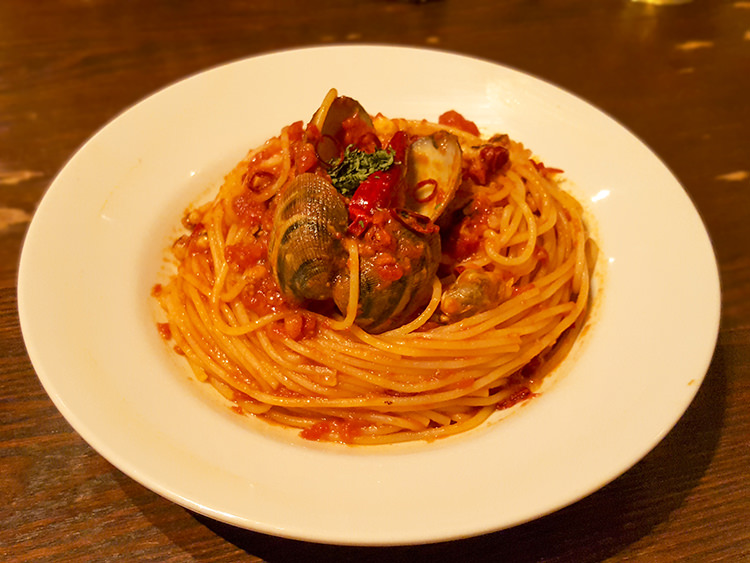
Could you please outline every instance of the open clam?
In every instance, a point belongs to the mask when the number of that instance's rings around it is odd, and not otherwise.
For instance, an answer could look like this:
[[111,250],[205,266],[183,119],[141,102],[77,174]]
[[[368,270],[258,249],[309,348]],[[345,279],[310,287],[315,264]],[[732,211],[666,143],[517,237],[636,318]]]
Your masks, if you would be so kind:
[[[441,253],[440,237],[437,228],[423,217],[404,210],[390,210],[391,217],[377,237],[390,239],[393,243],[373,254],[361,252],[359,280],[359,305],[356,320],[357,325],[371,333],[378,333],[395,328],[409,321],[429,300]],[[349,297],[349,273],[343,270],[335,283],[333,296],[337,306],[342,311],[346,311]],[[394,270],[399,274],[393,275]]]
[[420,137],[411,143],[407,151],[406,180],[403,196],[403,207],[425,216],[434,221],[440,216],[453,197],[461,181],[462,165],[462,151],[457,137],[449,132],[439,131],[431,135]]
[[324,162],[332,162],[340,156],[347,144],[356,140],[345,138],[345,129],[343,123],[349,119],[358,120],[358,126],[354,129],[359,131],[359,135],[365,132],[370,132],[374,131],[373,123],[371,117],[357,100],[344,96],[339,96],[336,89],[330,89],[322,103],[309,122],[320,132],[321,138],[316,147],[319,159]]

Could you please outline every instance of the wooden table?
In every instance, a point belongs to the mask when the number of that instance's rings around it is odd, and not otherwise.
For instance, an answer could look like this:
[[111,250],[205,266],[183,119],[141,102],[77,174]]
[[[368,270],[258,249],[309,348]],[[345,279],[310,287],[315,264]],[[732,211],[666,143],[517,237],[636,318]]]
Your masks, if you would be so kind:
[[[382,560],[489,561],[750,561],[750,153],[750,1],[702,0],[662,7],[624,0],[508,0],[437,0],[423,3],[380,0],[257,0],[250,2],[63,0],[40,2],[0,1],[0,450],[0,559],[7,561],[239,561]],[[702,216],[713,241],[722,277],[723,309],[718,345],[704,384],[686,414],[660,444],[637,465],[609,485],[568,508],[516,528],[446,544],[378,549],[315,545],[243,531],[200,517],[154,494],[122,474],[88,446],[62,418],[44,392],[26,354],[17,314],[16,281],[21,244],[36,205],[65,160],[91,135],[124,108],[173,81],[219,63],[283,48],[336,43],[382,43],[433,47],[494,60],[551,81],[601,107],[645,141],[680,179]]]

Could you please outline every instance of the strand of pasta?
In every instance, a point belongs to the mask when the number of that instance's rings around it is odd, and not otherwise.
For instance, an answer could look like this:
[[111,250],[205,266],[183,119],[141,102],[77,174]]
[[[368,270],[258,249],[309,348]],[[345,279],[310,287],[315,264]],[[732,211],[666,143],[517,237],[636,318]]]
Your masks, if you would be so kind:
[[341,321],[329,320],[329,326],[334,330],[348,330],[354,323],[356,316],[359,303],[359,294],[360,290],[359,283],[359,253],[358,244],[354,241],[347,239],[344,244],[348,253],[349,283],[349,288],[347,304],[347,309],[345,317]]
[[433,280],[433,289],[431,298],[427,305],[419,315],[414,320],[395,329],[388,331],[384,336],[398,336],[411,333],[423,326],[433,315],[439,306],[442,293],[442,287],[439,280],[436,276]]

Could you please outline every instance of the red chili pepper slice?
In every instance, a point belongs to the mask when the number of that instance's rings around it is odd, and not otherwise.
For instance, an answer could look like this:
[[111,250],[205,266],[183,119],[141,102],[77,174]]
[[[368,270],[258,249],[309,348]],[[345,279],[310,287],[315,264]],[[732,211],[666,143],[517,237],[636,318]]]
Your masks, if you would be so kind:
[[417,183],[414,188],[413,193],[414,200],[420,203],[425,203],[435,198],[437,194],[438,185],[436,180],[432,178],[428,178]]
[[409,144],[408,134],[404,131],[397,131],[392,137],[388,143],[388,147],[394,150],[395,154],[394,159],[395,163],[402,164],[406,155],[406,150]]
[[403,164],[408,144],[408,135],[403,131],[398,131],[390,140],[388,147],[395,151],[394,163],[388,170],[375,172],[366,178],[358,187],[352,197],[349,204],[349,214],[350,224],[347,232],[354,236],[360,236],[369,227],[373,212],[377,209],[388,208],[393,198],[395,188],[401,179],[403,172]]
[[438,227],[427,217],[412,211],[404,209],[392,209],[391,212],[392,216],[408,228],[413,231],[420,234],[429,234],[438,231]]

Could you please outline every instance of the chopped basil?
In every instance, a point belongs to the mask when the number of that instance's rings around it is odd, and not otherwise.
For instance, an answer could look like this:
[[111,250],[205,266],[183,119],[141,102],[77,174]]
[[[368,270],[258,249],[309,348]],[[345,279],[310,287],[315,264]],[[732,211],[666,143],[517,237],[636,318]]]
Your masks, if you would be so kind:
[[389,169],[394,161],[395,151],[391,149],[379,149],[372,153],[367,153],[350,144],[346,148],[342,158],[329,172],[334,187],[343,195],[347,196],[352,195],[359,185],[372,173]]

